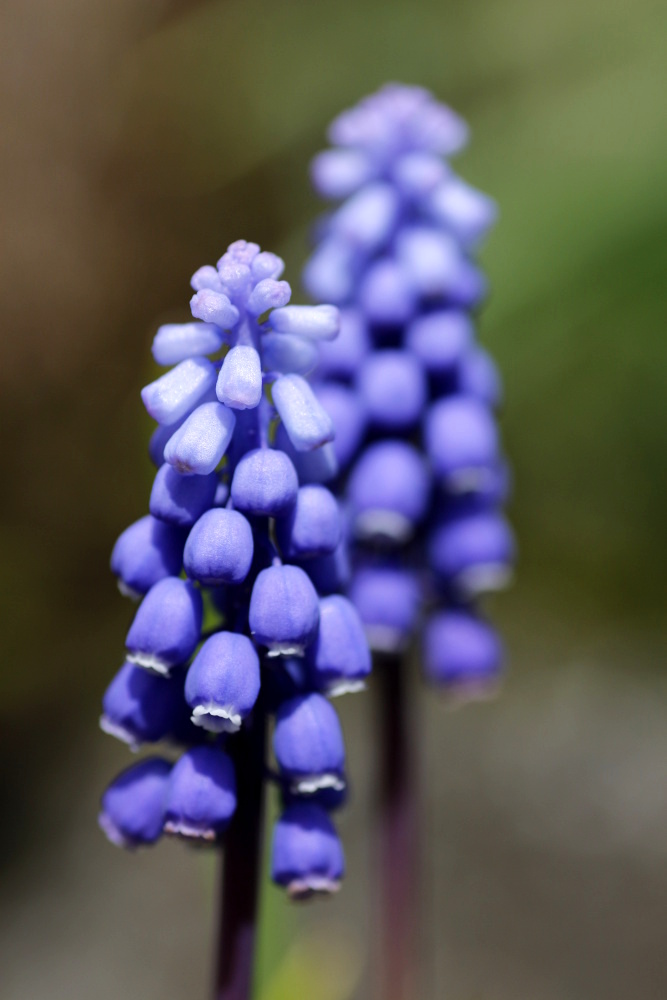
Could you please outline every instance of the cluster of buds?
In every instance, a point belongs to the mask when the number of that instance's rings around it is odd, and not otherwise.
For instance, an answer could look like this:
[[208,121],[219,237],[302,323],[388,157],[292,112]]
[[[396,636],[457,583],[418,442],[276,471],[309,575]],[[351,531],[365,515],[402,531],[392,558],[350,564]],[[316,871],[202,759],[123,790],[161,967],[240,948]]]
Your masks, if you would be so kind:
[[344,872],[343,852],[329,813],[344,800],[345,754],[340,722],[328,697],[361,687],[370,667],[370,655],[360,617],[350,600],[333,592],[328,563],[340,546],[343,524],[337,501],[323,484],[321,470],[332,465],[333,422],[303,376],[317,364],[319,346],[338,336],[340,314],[334,305],[293,306],[280,257],[240,240],[213,266],[202,267],[192,276],[191,323],[161,326],[153,342],[154,361],[171,369],[142,390],[143,403],[158,425],[150,442],[150,456],[157,467],[147,514],[125,530],[114,547],[111,564],[121,592],[140,601],[127,636],[125,662],[104,695],[101,728],[135,748],[163,740],[176,745],[181,753],[176,759],[146,757],[116,778],[103,797],[100,825],[113,842],[129,847],[153,843],[164,833],[201,842],[219,842],[233,818],[237,802],[234,735],[260,711],[274,715],[272,776],[281,786],[283,809],[273,834],[273,878],[295,897],[336,889]]
[[316,246],[303,275],[312,298],[333,302],[341,308],[341,332],[337,341],[324,345],[316,373],[315,394],[337,427],[333,447],[347,501],[347,527],[354,555],[354,570],[348,593],[362,617],[373,649],[395,652],[406,647],[423,612],[423,663],[426,676],[457,698],[481,697],[497,685],[503,651],[497,634],[476,608],[477,597],[506,583],[514,557],[513,535],[500,510],[508,495],[508,470],[501,451],[494,413],[502,392],[494,362],[477,342],[472,315],[486,294],[486,281],[473,256],[497,215],[494,202],[455,175],[447,159],[467,143],[467,124],[422,88],[389,85],[338,117],[328,131],[333,148],[319,154],[312,164],[312,180],[319,195],[342,202],[316,228]]

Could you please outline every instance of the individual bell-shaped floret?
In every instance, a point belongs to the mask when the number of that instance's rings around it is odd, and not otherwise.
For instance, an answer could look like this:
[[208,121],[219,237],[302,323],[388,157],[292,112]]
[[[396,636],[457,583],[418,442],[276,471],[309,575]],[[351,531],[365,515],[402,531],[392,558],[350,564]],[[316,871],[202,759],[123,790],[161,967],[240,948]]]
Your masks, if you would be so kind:
[[363,689],[365,685],[365,679],[371,669],[371,657],[363,625],[355,606],[345,597],[336,594],[320,599],[320,620],[317,637],[306,653],[310,676],[314,686],[331,697]]
[[483,486],[498,461],[499,455],[498,433],[494,418],[486,406],[469,396],[456,395],[438,401],[432,405],[425,417],[424,432],[425,444],[435,475],[441,478],[448,490],[455,492],[473,491]]
[[189,358],[217,353],[223,345],[224,337],[221,330],[213,324],[193,322],[182,324],[165,324],[159,328],[153,340],[152,349],[153,356],[156,362],[161,365],[175,365]]
[[225,631],[213,635],[202,645],[188,671],[185,686],[185,698],[192,711],[192,723],[212,732],[236,732],[257,701],[260,687],[260,674],[259,659],[251,640],[246,635]]
[[147,515],[128,527],[118,538],[112,551],[111,568],[118,581],[118,587],[124,595],[137,598],[147,593],[154,584],[165,577],[177,575],[181,571],[185,538],[184,532],[151,516]]
[[252,529],[246,518],[236,510],[213,508],[203,514],[192,528],[185,544],[184,557],[184,567],[188,576],[206,585],[237,584],[243,582],[248,574],[252,562],[254,547]]
[[462,267],[462,256],[460,248],[454,238],[436,229],[419,226],[405,227],[398,235],[395,248],[396,257],[411,283],[418,291],[421,296],[428,299],[448,298],[459,292]]
[[431,312],[415,318],[406,331],[405,343],[408,349],[416,355],[429,373],[441,378],[454,375],[461,360],[470,349],[474,338],[474,328],[470,317],[462,310],[450,309]]
[[207,475],[187,476],[176,471],[172,466],[165,462],[159,469],[154,480],[149,502],[149,509],[152,515],[162,521],[185,528],[190,528],[204,512],[214,505],[219,480],[216,472]]
[[217,381],[216,392],[220,402],[233,409],[252,409],[258,406],[262,396],[262,367],[260,357],[256,349],[249,345],[236,345],[226,355]]
[[334,429],[331,419],[317,399],[308,383],[299,375],[293,374],[282,376],[273,384],[272,393],[274,404],[292,444],[297,451],[311,451],[332,440],[334,436]]
[[271,866],[272,878],[275,883],[286,888],[289,896],[295,899],[305,899],[317,893],[329,894],[338,891],[344,872],[344,860],[343,849],[331,819],[321,807],[307,803],[296,803],[286,809],[274,827]]
[[250,515],[276,517],[286,512],[296,501],[298,486],[297,473],[289,457],[281,450],[269,448],[258,448],[246,453],[236,465],[231,486],[231,495],[235,508]]
[[407,645],[415,628],[420,604],[420,589],[418,580],[413,572],[394,566],[370,566],[359,569],[354,575],[349,591],[349,597],[358,611],[364,626],[371,649],[380,652],[394,652],[403,650]]
[[191,583],[175,577],[168,577],[155,584],[147,594],[138,609],[126,638],[127,659],[157,673],[168,675],[171,668],[188,660],[199,642],[202,620],[202,601],[200,593]]
[[385,440],[369,446],[363,453],[352,470],[348,485],[354,534],[363,539],[384,539],[399,543],[407,542],[426,513],[430,496],[430,476],[424,459],[413,446],[401,441]]
[[199,357],[183,361],[168,372],[142,389],[141,396],[148,413],[161,425],[170,425],[176,423],[193,410],[214,387],[216,382],[216,371],[214,366],[208,359]]
[[508,584],[515,555],[515,545],[512,532],[507,522],[500,513],[493,511],[482,511],[444,521],[432,534],[429,543],[429,559],[437,574],[457,591],[466,596],[503,588]]
[[399,191],[405,198],[413,200],[424,198],[432,192],[443,180],[449,173],[448,167],[438,156],[425,152],[409,152],[395,161],[392,167],[392,179]]
[[269,318],[269,326],[275,331],[280,333],[297,335],[319,341],[333,340],[338,334],[340,322],[339,310],[334,306],[328,305],[307,306],[303,305],[292,305],[273,310]]
[[463,608],[438,612],[431,617],[426,626],[424,637],[424,673],[429,680],[441,686],[457,701],[463,701],[488,697],[497,690],[502,663],[502,647],[498,635],[490,625],[470,611]]
[[334,149],[323,151],[314,158],[311,165],[311,179],[314,187],[321,196],[334,199],[342,199],[352,194],[375,175],[376,170],[371,158],[360,151],[351,149]]
[[327,787],[340,788],[345,784],[344,772],[345,754],[343,735],[336,711],[328,700],[317,693],[296,696],[281,705],[277,713],[273,741],[274,754],[281,778],[290,784],[292,790],[301,794],[308,794],[318,789]]
[[400,204],[397,193],[389,183],[376,182],[366,186],[347,200],[336,212],[330,221],[331,229],[336,236],[347,241],[356,248],[367,254],[376,251],[386,244],[396,223]]
[[170,737],[182,729],[184,711],[182,679],[160,677],[127,661],[121,668],[105,692],[102,703],[103,713],[100,719],[100,726],[103,731],[125,742],[135,751],[144,743],[151,743]]
[[319,619],[319,604],[316,591],[308,576],[301,568],[291,565],[274,565],[259,572],[252,591],[249,610],[250,630],[258,644],[268,647],[270,655],[302,655],[306,646],[312,641],[316,633]]
[[347,386],[332,382],[318,383],[314,388],[317,398],[331,418],[335,427],[335,437],[331,445],[336,456],[339,468],[345,468],[357,452],[366,432],[367,418],[364,406],[357,392]]
[[342,530],[341,517],[337,501],[331,492],[322,485],[312,484],[299,487],[295,503],[285,516],[276,520],[276,537],[282,553],[286,558],[297,558],[301,559],[330,553],[334,551],[339,543]]
[[164,459],[182,474],[191,474],[206,475],[214,471],[221,460],[230,443],[235,425],[235,416],[232,410],[220,403],[210,402],[201,405],[192,413],[171,437],[164,448]]
[[99,817],[99,825],[110,841],[120,847],[133,848],[154,843],[161,836],[163,829],[167,785],[172,766],[168,761],[158,758],[147,758],[133,765],[121,773],[111,784],[103,795]]
[[183,754],[174,766],[168,781],[166,793],[164,832],[189,839],[201,839],[208,842],[217,840],[228,826],[236,807],[236,779],[233,765],[228,755],[218,747],[201,746],[192,748]]
[[427,399],[427,384],[421,362],[407,350],[381,350],[369,355],[362,364],[357,379],[357,388],[369,421],[377,427],[390,431],[403,430],[414,426],[421,416]]
[[416,309],[418,299],[417,290],[404,269],[397,261],[389,258],[380,258],[369,267],[361,280],[357,297],[366,318],[369,322],[380,327],[400,327],[411,319]]

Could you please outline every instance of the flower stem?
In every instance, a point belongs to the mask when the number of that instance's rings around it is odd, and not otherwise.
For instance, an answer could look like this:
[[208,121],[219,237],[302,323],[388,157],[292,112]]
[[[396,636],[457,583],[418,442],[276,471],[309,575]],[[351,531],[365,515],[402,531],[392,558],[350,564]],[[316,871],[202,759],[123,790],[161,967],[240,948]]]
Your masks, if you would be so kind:
[[216,975],[214,1000],[250,1000],[252,995],[263,836],[265,747],[266,739],[266,713],[261,693],[250,718],[230,741],[229,750],[235,764],[237,780],[237,808],[225,839],[221,886]]
[[409,686],[406,682],[406,664],[399,654],[383,654],[375,657],[375,674],[378,681],[381,768],[380,781],[379,853],[380,861],[380,972],[379,995],[383,1000],[412,1000],[416,995],[416,969],[418,854],[417,806],[418,798],[413,753],[412,715],[409,702]]

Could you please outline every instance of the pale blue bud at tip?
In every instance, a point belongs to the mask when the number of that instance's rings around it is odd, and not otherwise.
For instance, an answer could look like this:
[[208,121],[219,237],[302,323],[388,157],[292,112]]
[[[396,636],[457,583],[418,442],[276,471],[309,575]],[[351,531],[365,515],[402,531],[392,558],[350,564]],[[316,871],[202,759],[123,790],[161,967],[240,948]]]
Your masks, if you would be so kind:
[[141,396],[147,411],[158,423],[165,425],[175,424],[188,414],[216,384],[216,371],[212,363],[207,358],[191,358],[184,361],[141,390]]
[[120,535],[114,546],[111,557],[111,568],[118,581],[119,590],[127,596],[136,597],[147,593],[154,584],[168,576],[176,576],[180,573],[185,539],[183,532],[147,514],[130,526]]
[[342,533],[341,516],[336,498],[324,486],[312,484],[300,487],[293,507],[285,516],[276,520],[276,537],[282,553],[286,558],[305,558],[333,553],[339,543]]
[[281,705],[277,713],[273,739],[273,749],[280,776],[290,783],[293,791],[306,795],[325,787],[342,788],[345,783],[344,775],[345,753],[343,735],[336,711],[328,700],[317,692],[294,697]]
[[269,448],[259,448],[246,453],[236,466],[231,485],[231,495],[235,508],[245,513],[258,516],[276,517],[282,515],[295,504],[299,484],[296,470],[290,459],[283,451]]
[[291,288],[288,282],[268,278],[259,281],[251,293],[247,301],[247,311],[254,316],[260,316],[268,310],[285,306],[291,298]]
[[277,255],[271,252],[263,251],[256,256],[252,263],[251,269],[253,280],[257,282],[267,279],[279,279],[284,271],[285,265],[283,260]]
[[170,737],[181,725],[183,717],[183,681],[157,676],[127,661],[120,669],[105,692],[102,703],[103,711],[99,724],[102,730],[128,744],[132,750],[136,750],[144,743],[151,743]]
[[248,265],[237,261],[230,261],[223,258],[218,266],[218,275],[223,287],[224,292],[237,300],[249,287],[252,282],[251,268]]
[[346,201],[338,210],[331,219],[332,232],[365,252],[377,251],[387,243],[397,220],[400,201],[391,185],[381,182],[376,182],[365,187]]
[[231,441],[235,423],[234,412],[221,403],[204,403],[195,410],[169,440],[164,450],[164,459],[178,471],[186,475],[193,474],[206,475],[214,471],[221,460]]
[[197,270],[192,276],[190,283],[193,290],[197,292],[207,289],[220,293],[224,292],[216,269],[210,265],[204,265]]
[[182,324],[166,324],[159,327],[152,344],[152,353],[156,362],[161,365],[175,365],[186,359],[216,353],[221,349],[225,338],[219,328],[211,324],[194,322]]
[[332,149],[324,151],[317,155],[311,163],[311,179],[316,191],[323,197],[337,199],[347,198],[373,177],[375,170],[372,160],[362,152],[355,150]]
[[258,656],[251,641],[245,635],[224,631],[211,636],[201,647],[188,671],[185,684],[185,698],[192,711],[192,723],[212,732],[236,732],[255,705],[260,689],[260,669]]
[[249,609],[249,624],[252,635],[258,644],[268,647],[271,655],[303,655],[305,648],[315,636],[319,619],[319,604],[316,591],[308,575],[298,567],[290,565],[268,567],[259,573],[253,586]]
[[331,697],[363,689],[366,676],[371,672],[371,657],[363,625],[355,606],[346,598],[336,593],[320,600],[320,620],[316,641],[308,648],[306,656],[311,679],[315,687]]
[[188,839],[197,839],[213,843],[224,832],[236,809],[236,780],[231,759],[219,748],[203,746],[193,748],[184,753],[174,766],[167,785],[164,829],[165,833]]
[[117,846],[130,849],[154,843],[162,834],[167,785],[172,766],[168,761],[158,758],[147,758],[126,769],[114,780],[103,795],[99,820],[99,825],[109,840]]
[[297,451],[310,451],[334,439],[334,426],[329,416],[318,401],[308,383],[299,375],[292,374],[280,377],[273,385],[272,392],[274,404],[292,444]]
[[287,807],[274,827],[272,847],[271,870],[273,881],[286,889],[291,899],[304,900],[316,894],[330,894],[339,890],[345,867],[343,849],[333,824],[326,812],[318,805],[306,803],[296,803]]
[[202,515],[193,527],[186,541],[184,553],[184,568],[189,577],[209,586],[225,584],[238,584],[244,581],[252,564],[254,547],[252,529],[246,518],[239,511],[217,508],[213,508]]
[[252,409],[259,405],[262,395],[262,368],[260,356],[253,346],[239,345],[232,348],[226,355],[217,381],[216,392],[220,402],[234,409]]
[[235,241],[229,245],[224,255],[218,260],[217,265],[218,269],[228,263],[236,263],[251,266],[256,259],[260,254],[260,249],[259,244],[241,239]]
[[292,305],[277,309],[272,312],[269,319],[269,324],[274,331],[279,333],[292,334],[317,340],[332,340],[337,336],[340,326],[340,316],[339,311],[335,306],[329,305],[307,306]]
[[503,651],[499,637],[490,625],[469,611],[460,609],[438,612],[430,618],[425,628],[423,646],[424,655],[423,660],[425,677],[446,691],[457,703],[488,698],[497,692],[502,667]]
[[213,506],[219,484],[217,475],[213,473],[208,475],[190,476],[183,475],[176,470],[166,462],[158,471],[153,482],[149,503],[149,510],[154,517],[185,529],[191,527],[206,510]]
[[227,295],[223,293],[204,288],[193,296],[190,301],[190,306],[193,317],[220,327],[224,330],[228,330],[234,327],[239,319],[239,312],[231,303]]
[[127,660],[167,676],[172,668],[188,660],[199,642],[203,612],[201,595],[191,583],[175,577],[167,577],[153,586],[138,608],[126,639]]

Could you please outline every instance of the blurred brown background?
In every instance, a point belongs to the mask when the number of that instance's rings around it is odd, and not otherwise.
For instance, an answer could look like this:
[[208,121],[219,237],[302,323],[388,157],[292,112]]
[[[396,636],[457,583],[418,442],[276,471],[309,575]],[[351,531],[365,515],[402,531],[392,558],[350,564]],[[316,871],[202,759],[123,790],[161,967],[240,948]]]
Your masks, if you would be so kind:
[[[493,608],[511,646],[511,672],[501,700],[451,716],[431,695],[418,695],[426,823],[422,996],[455,1000],[657,1000],[667,995],[667,772],[666,573],[667,348],[663,308],[666,255],[665,11],[655,0],[478,0],[408,4],[405,0],[149,2],[6,1],[0,11],[2,283],[3,574],[0,776],[3,800],[0,995],[6,1000],[204,997],[213,867],[200,856],[169,845],[132,858],[113,851],[95,829],[96,803],[104,783],[127,761],[121,749],[95,729],[100,695],[119,663],[129,612],[107,571],[115,535],[145,510],[151,473],[144,451],[149,429],[137,392],[152,374],[148,345],[159,321],[186,317],[190,274],[241,236],[285,255],[288,280],[297,285],[316,202],[307,189],[307,166],[332,116],[390,78],[424,84],[468,118],[474,137],[458,168],[501,203],[501,221],[483,256],[494,288],[480,332],[502,367],[508,391],[503,433],[517,476],[512,515],[522,550],[517,585]],[[367,995],[372,932],[367,889],[374,854],[369,832],[375,777],[369,697],[342,704],[356,794],[343,825],[350,871],[344,893],[332,903],[295,914],[274,890],[267,891],[259,997],[343,1000]]]

